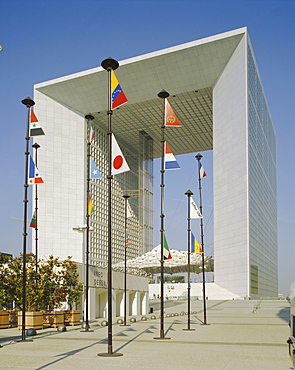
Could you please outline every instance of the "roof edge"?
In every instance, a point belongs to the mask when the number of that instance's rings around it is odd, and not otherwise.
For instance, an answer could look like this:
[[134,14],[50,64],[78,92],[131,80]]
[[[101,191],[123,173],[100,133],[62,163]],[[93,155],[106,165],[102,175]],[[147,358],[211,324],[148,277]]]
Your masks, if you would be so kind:
[[[144,60],[165,54],[171,53],[177,51],[211,42],[229,37],[244,33],[247,33],[247,27],[243,27],[241,28],[229,31],[219,34],[210,36],[196,40],[174,46],[151,52],[134,57],[128,58],[121,61],[119,63],[121,66]],[[86,70],[67,75],[61,77],[39,83],[33,85],[35,89],[39,89],[43,87],[81,77],[96,73],[105,70],[100,66]]]

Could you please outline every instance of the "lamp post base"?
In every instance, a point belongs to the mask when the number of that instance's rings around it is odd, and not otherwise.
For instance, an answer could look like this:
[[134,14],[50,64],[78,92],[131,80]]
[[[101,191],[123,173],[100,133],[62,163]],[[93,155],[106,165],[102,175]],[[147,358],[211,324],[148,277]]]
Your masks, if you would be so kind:
[[154,337],[153,339],[160,340],[163,339],[161,340],[172,339],[170,337]]
[[160,336],[158,337],[154,337],[154,339],[164,339],[162,340],[168,339],[172,339],[169,337],[165,337],[164,332],[164,330],[162,329],[160,329]]
[[102,357],[119,357],[124,355],[121,353],[114,352],[112,353],[98,353],[97,356]]

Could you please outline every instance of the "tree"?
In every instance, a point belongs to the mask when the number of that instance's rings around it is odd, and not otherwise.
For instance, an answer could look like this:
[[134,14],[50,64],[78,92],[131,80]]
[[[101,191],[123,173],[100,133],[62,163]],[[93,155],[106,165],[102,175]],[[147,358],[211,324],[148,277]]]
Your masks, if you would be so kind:
[[12,302],[10,302],[10,298],[8,290],[9,290],[9,286],[8,271],[7,265],[10,259],[10,257],[1,253],[0,254],[0,309],[5,308],[11,308],[8,306],[12,305]]
[[40,301],[39,305],[40,309],[47,310],[52,310],[58,306],[61,300],[59,293],[60,289],[60,275],[58,271],[60,264],[58,257],[49,256],[48,261],[39,263],[38,276],[38,280],[40,292]]
[[20,309],[22,305],[22,256],[13,258],[7,263],[5,271],[6,286],[5,289],[6,299],[5,308],[7,309],[12,308],[13,302],[16,309]]
[[76,304],[81,302],[81,298],[83,289],[83,284],[79,282],[79,276],[77,270],[77,264],[70,259],[73,257],[69,257],[61,263],[61,268],[60,272],[61,280],[61,287],[62,291],[66,296],[67,301],[71,309],[73,309],[73,304],[76,303]]
[[[59,262],[59,257],[50,256],[47,261],[36,261],[36,256],[32,253],[26,255],[26,311],[52,310],[59,307],[61,303],[66,300],[72,309],[73,304],[81,302],[81,296],[83,288],[83,284],[78,281],[77,264],[72,261],[70,256],[63,262]],[[14,301],[15,309],[22,309],[22,301],[23,273],[22,269],[23,265],[23,256],[7,259],[0,255],[0,308],[11,309]],[[36,272],[36,264],[38,267]]]

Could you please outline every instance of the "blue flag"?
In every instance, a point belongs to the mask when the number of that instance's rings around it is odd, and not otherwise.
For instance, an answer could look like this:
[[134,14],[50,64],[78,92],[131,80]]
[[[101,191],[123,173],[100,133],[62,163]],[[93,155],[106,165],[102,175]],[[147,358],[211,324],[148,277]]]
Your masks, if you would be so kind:
[[93,179],[102,178],[102,176],[94,161],[92,157],[91,156],[90,171],[90,178]]

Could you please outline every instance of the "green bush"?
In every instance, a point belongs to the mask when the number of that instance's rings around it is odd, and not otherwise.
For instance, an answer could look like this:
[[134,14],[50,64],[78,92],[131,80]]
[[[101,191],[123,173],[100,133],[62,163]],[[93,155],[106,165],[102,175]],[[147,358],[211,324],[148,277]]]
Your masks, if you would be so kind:
[[[79,282],[79,276],[77,270],[77,264],[72,261],[70,257],[63,261],[59,261],[58,257],[50,256],[47,261],[40,260],[36,261],[36,256],[33,254],[26,254],[26,311],[52,310],[58,308],[66,299],[72,309],[73,304],[81,302],[81,296],[83,289],[83,284]],[[23,256],[8,259],[0,253],[0,309],[13,309],[11,308],[22,309],[23,265]]]

